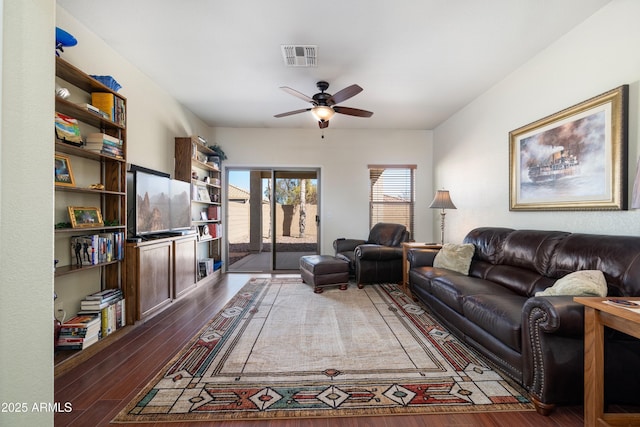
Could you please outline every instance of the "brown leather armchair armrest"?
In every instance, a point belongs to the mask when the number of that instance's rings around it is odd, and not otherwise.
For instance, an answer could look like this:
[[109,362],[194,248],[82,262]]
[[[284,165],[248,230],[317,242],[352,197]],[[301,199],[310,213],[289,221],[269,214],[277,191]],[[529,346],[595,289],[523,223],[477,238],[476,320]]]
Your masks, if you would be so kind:
[[355,248],[355,258],[363,260],[374,260],[383,261],[397,259],[402,259],[402,249],[397,247],[391,247],[372,244],[361,244]]
[[354,251],[356,247],[362,244],[366,243],[366,241],[361,239],[356,239],[338,238],[333,243],[336,255],[338,253],[345,252]]

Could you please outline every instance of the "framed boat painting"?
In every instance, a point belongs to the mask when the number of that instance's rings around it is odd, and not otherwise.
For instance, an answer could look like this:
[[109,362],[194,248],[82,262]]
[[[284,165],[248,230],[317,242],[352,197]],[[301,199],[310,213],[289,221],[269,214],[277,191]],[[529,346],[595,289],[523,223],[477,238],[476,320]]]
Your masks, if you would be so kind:
[[627,162],[628,86],[624,85],[510,132],[509,136],[510,180],[510,210],[534,210],[548,211],[571,210],[627,210]]

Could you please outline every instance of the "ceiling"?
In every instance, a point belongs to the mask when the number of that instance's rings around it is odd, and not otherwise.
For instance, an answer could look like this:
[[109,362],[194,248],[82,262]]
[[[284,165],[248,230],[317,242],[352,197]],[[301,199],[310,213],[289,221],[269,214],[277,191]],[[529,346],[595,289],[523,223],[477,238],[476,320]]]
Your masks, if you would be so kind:
[[[411,129],[432,129],[505,77],[611,0],[325,0],[318,3],[305,0],[111,0],[106,3],[93,0],[57,0],[58,4],[210,126],[282,128],[318,128],[309,112],[276,119],[275,114],[310,107],[308,103],[279,89],[284,85],[310,96],[318,92],[316,82],[323,79],[330,83],[329,94],[355,83],[365,90],[338,105],[374,111],[371,119],[336,114],[330,122],[330,128]],[[280,45],[317,45],[317,67],[285,67]]]

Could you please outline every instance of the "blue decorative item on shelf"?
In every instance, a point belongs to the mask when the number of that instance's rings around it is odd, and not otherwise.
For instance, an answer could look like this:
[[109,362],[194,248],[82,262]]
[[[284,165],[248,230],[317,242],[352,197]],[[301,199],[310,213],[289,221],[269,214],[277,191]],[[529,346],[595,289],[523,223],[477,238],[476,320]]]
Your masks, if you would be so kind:
[[112,90],[116,92],[122,87],[112,76],[111,76],[90,75],[90,78],[91,77],[103,84]]
[[63,47],[69,47],[77,45],[77,41],[74,36],[73,36],[64,30],[56,26],[56,55],[59,56],[58,49],[60,52],[64,52]]

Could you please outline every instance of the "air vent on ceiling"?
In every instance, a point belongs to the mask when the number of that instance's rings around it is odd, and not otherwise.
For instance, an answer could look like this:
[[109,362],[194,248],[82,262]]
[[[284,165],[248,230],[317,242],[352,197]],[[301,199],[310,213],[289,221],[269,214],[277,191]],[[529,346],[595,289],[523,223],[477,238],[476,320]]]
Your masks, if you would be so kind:
[[315,67],[317,64],[317,46],[313,45],[281,45],[281,48],[285,65],[291,67]]

